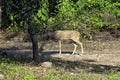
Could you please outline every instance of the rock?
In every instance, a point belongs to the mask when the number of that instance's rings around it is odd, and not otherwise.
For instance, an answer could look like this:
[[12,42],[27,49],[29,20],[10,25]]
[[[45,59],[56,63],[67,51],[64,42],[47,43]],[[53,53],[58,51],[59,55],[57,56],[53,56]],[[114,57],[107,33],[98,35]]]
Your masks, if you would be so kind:
[[40,65],[44,68],[51,68],[52,66],[52,62],[44,62]]
[[5,80],[5,76],[2,74],[0,74],[0,80]]
[[100,69],[105,69],[105,67],[104,66],[100,66]]

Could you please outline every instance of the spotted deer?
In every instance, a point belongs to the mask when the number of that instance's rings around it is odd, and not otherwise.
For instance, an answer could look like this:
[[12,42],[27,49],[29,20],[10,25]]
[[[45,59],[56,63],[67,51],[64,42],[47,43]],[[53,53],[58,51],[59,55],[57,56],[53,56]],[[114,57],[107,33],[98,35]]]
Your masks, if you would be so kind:
[[[80,40],[80,33],[78,31],[70,30],[59,30],[54,32],[49,32],[47,33],[48,37],[54,39],[52,40],[57,40],[59,44],[59,54],[61,54],[61,48],[62,44],[61,46],[62,41],[67,40],[71,40],[71,42],[74,46],[74,49],[72,53],[73,55],[75,52],[78,44],[79,45],[81,46],[81,53],[84,53],[83,49],[83,45],[82,42],[80,42],[79,38]],[[51,48],[53,45],[54,44],[51,44]]]

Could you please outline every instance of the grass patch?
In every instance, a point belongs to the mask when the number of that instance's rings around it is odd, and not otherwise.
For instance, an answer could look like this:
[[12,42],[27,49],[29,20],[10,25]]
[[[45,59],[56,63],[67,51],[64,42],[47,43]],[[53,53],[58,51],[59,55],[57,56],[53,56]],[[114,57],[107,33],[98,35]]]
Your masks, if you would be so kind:
[[48,74],[44,76],[42,80],[118,80],[119,78],[117,74],[116,73],[112,73],[106,74],[101,76],[96,74],[92,74],[88,73],[89,74],[82,72],[84,73],[79,73],[81,74],[77,73],[79,74],[68,72],[67,73],[64,69],[62,72],[57,70],[50,70],[52,71]]
[[[86,68],[82,69],[79,67],[77,69],[78,72],[77,72],[66,70],[67,67],[59,67],[54,65],[53,67],[49,69],[43,68],[40,66],[32,66],[26,63],[26,65],[21,64],[11,60],[8,58],[2,58],[0,62],[0,73],[4,75],[7,80],[118,80],[120,79],[119,75],[120,76],[119,72],[115,71],[117,70],[112,70],[107,72],[107,71],[102,73],[102,72],[98,69],[99,68],[95,69],[96,73],[94,71],[94,73],[88,72],[87,72]],[[69,67],[71,66],[72,69],[74,68],[72,66],[75,66],[75,64],[70,64]],[[100,72],[101,72],[101,73],[98,73],[96,72]],[[68,62],[67,64],[69,64]],[[61,65],[63,65],[62,63]]]
[[13,62],[8,58],[3,58],[0,62],[0,73],[2,73],[5,77],[7,80],[35,80],[35,76],[31,73],[30,72],[25,70],[24,66],[21,65]]

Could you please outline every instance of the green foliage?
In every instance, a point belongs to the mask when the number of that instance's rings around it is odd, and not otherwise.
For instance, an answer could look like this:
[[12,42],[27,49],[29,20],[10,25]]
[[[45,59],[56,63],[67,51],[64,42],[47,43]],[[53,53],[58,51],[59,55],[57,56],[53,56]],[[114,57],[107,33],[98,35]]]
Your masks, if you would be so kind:
[[20,28],[19,28],[17,23],[16,22],[12,22],[14,23],[11,23],[11,26],[10,24],[6,30],[8,33],[11,32],[19,32],[20,30]]
[[[79,18],[84,25],[85,23],[85,26],[89,27],[98,28],[96,29],[101,29],[105,27],[111,27],[118,26],[118,20],[117,22],[118,16],[116,16],[116,12],[120,10],[111,2],[106,0],[97,0],[99,1],[94,0],[90,0],[82,2],[83,1],[79,0],[78,1],[76,4],[76,8],[78,9],[77,12],[78,10],[78,15],[82,15],[80,16],[79,17]],[[81,4],[82,4],[82,7],[78,5]]]
[[[50,29],[55,30],[60,29],[77,29],[77,27],[80,23],[84,28],[94,27],[92,28],[101,29],[107,27],[116,28],[120,26],[119,20],[120,18],[120,2],[116,0],[117,1],[107,0],[68,0],[54,0],[56,1],[50,0],[51,1],[45,0],[19,0],[15,1],[11,0],[3,0],[4,5],[3,12],[4,12],[3,17],[3,27],[9,27],[10,29],[13,28],[12,31],[19,31],[19,30],[24,29],[23,30],[28,28],[28,27],[32,25],[29,23],[36,24],[37,22],[38,26],[39,24],[42,25],[37,27],[39,28],[44,27],[51,25],[55,26],[54,27],[49,27]],[[13,23],[16,23],[16,25],[13,25]],[[17,30],[15,29],[20,29],[18,30]],[[15,28],[18,27],[20,28]],[[32,28],[34,28],[33,26]]]
[[49,8],[48,0],[41,0],[41,4],[40,2],[41,6],[42,7],[38,9],[36,15],[33,15],[33,20],[37,22],[35,23],[38,23],[42,25],[43,26],[45,26],[47,24],[48,16],[48,11],[49,13],[48,6]]
[[75,15],[75,11],[73,2],[69,0],[59,0],[59,4],[57,5],[58,11],[58,15],[57,13],[58,20],[63,21],[64,20],[68,20],[73,19],[71,18]]
[[[56,16],[56,21],[59,22],[60,26],[59,28],[62,29],[75,29],[74,25],[75,26],[77,26],[77,22],[74,20],[75,18],[76,15],[77,17],[76,12],[73,1],[69,0],[59,0],[58,3],[58,5],[56,6],[58,10],[58,12]],[[71,28],[71,26],[72,26],[72,27]]]

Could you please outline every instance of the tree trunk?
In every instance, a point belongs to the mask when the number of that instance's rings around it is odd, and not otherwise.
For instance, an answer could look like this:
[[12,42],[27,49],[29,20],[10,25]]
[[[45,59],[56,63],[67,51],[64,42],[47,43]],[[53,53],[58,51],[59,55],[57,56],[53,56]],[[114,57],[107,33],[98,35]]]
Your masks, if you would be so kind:
[[2,17],[2,0],[0,0],[0,31],[1,29],[1,25],[2,21],[1,23]]
[[38,44],[37,35],[35,33],[34,35],[30,34],[30,37],[32,41],[33,53],[33,59],[36,63],[39,59],[38,46]]

